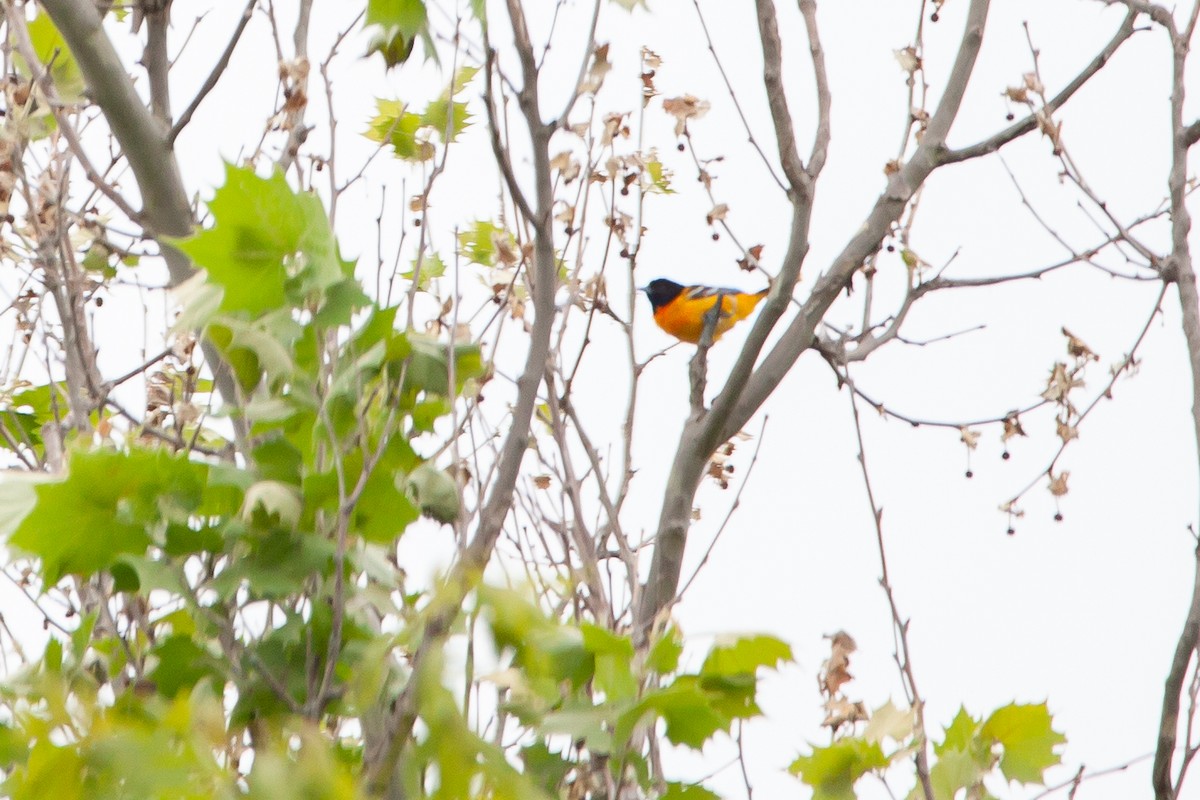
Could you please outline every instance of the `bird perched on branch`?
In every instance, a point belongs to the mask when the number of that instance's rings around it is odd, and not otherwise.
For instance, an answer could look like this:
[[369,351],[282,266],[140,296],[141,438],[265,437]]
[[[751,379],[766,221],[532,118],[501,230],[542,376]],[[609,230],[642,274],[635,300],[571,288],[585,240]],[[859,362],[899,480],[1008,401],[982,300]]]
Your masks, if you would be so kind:
[[642,288],[652,304],[654,320],[661,329],[682,341],[697,344],[703,333],[708,313],[721,303],[712,338],[713,343],[735,324],[749,315],[769,292],[769,287],[753,294],[736,289],[696,285],[684,286],[667,279],[658,278]]

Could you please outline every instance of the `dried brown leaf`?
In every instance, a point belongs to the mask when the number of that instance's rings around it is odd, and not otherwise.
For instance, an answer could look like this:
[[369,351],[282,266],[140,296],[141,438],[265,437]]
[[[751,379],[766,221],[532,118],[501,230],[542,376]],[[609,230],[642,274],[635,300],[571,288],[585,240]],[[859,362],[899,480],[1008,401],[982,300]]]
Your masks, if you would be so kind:
[[676,118],[675,135],[680,137],[684,133],[689,120],[702,118],[710,109],[710,103],[688,94],[681,97],[669,98],[663,101],[663,110]]

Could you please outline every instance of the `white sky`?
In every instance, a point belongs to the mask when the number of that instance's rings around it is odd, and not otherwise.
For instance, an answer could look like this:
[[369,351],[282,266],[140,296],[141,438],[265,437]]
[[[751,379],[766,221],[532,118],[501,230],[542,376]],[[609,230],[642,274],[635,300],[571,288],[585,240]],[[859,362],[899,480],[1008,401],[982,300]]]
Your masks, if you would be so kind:
[[[1031,438],[1011,442],[1012,459],[1000,460],[999,426],[986,429],[967,481],[964,448],[953,430],[917,429],[865,413],[867,454],[884,517],[893,586],[910,627],[914,665],[935,739],[962,703],[977,717],[1013,700],[1048,703],[1069,741],[1050,783],[1068,779],[1080,763],[1103,769],[1154,750],[1162,684],[1189,598],[1197,498],[1187,365],[1172,294],[1141,348],[1142,368],[1088,419],[1060,465],[1072,474],[1060,524],[1043,480],[1021,504],[1028,512],[1011,538],[997,506],[1041,472],[1058,443],[1050,410],[1022,419]],[[747,729],[748,764],[758,797],[806,796],[807,790],[782,771],[807,741],[826,741],[815,676],[828,650],[822,635],[844,628],[859,641],[847,694],[873,708],[901,695],[870,515],[863,492],[847,398],[823,362],[809,353],[766,405],[767,434],[740,508],[677,613],[699,655],[715,633],[769,631],[792,643],[798,662],[765,682],[761,703],[769,718]],[[912,314],[905,335],[924,339],[986,323],[987,329],[923,348],[893,344],[857,370],[860,387],[898,411],[925,418],[957,420],[996,416],[1036,399],[1055,360],[1066,360],[1064,324],[1102,356],[1088,374],[1088,398],[1132,344],[1154,302],[1158,285],[1126,283],[1080,266],[1040,282],[927,298]],[[884,184],[882,165],[896,155],[905,112],[904,77],[892,51],[909,43],[918,6],[887,0],[851,4],[826,0],[818,9],[834,98],[832,148],[818,188],[812,243],[798,297],[855,231]],[[598,38],[611,43],[612,72],[598,100],[599,113],[637,109],[639,48],[645,44],[664,58],[655,83],[664,98],[691,92],[712,102],[712,111],[690,127],[701,157],[726,156],[713,169],[717,199],[730,205],[729,223],[744,244],[764,243],[763,263],[775,273],[786,243],[787,204],[751,149],[704,43],[692,4],[651,0],[650,13],[605,6]],[[1130,217],[1154,208],[1166,192],[1168,63],[1163,35],[1140,32],[1063,112],[1065,144],[1089,181],[1119,215]],[[1026,271],[1066,255],[1025,211],[1000,162],[994,157],[936,172],[924,195],[912,247],[936,266],[958,253],[950,274],[963,277]],[[1028,19],[1048,90],[1055,93],[1114,32],[1124,14],[1098,2],[995,2],[978,67],[949,143],[968,144],[1006,125],[1001,92],[1031,68],[1022,22]],[[637,283],[656,277],[759,288],[760,278],[737,273],[735,245],[711,240],[703,217],[709,207],[688,154],[674,151],[673,122],[654,103],[645,115],[645,138],[675,173],[676,196],[649,198]],[[178,142],[188,188],[206,198],[221,177],[221,162],[253,149],[274,98],[276,64],[265,20],[257,17],[222,81]],[[649,531],[686,409],[688,348],[679,346],[648,368],[642,391],[634,488],[625,527]],[[360,137],[378,95],[422,103],[442,90],[434,69],[413,63],[381,79],[377,64],[358,61],[364,42],[351,38],[334,70],[340,176],[355,173],[373,145]],[[481,108],[475,101],[476,125],[465,134],[433,199],[431,227],[446,257],[453,227],[498,213]],[[703,2],[708,25],[757,138],[773,154],[752,3]],[[1080,250],[1101,238],[1057,173],[1047,140],[1031,135],[1003,152],[1037,210]],[[387,218],[395,220],[423,174],[383,155],[369,168],[365,194],[347,196],[337,221],[344,249],[372,276],[380,186],[387,185]],[[628,379],[608,366],[621,350],[617,330],[601,321],[574,399],[598,442],[617,441],[614,393]],[[803,155],[810,149],[814,108],[802,24],[793,4],[780,3],[786,79]],[[557,110],[576,72],[590,3],[574,0],[563,10],[546,71],[545,106]],[[177,109],[182,108],[231,31],[240,3],[224,3],[205,18],[180,62]],[[926,34],[926,61],[933,105],[958,42],[966,3],[952,0]],[[691,574],[734,494],[704,483],[684,574]],[[1094,800],[1149,796],[1149,764],[1143,760],[1125,773],[1086,784],[1077,796]],[[318,63],[356,4],[318,1],[311,54]],[[328,146],[324,92],[314,63],[308,153]],[[645,357],[670,343],[641,307],[637,321],[638,353]],[[701,759],[680,758],[680,776],[703,774],[728,761],[731,748],[719,743]],[[100,330],[141,312],[134,297],[116,298],[95,315]],[[880,260],[880,309],[905,273],[897,253]],[[711,376],[718,381],[742,340],[736,331],[713,349]],[[101,351],[103,369],[116,375],[137,361],[135,352],[117,347]],[[624,310],[627,270],[615,255],[608,266],[615,309]],[[736,768],[721,771],[708,785],[735,798],[744,793]],[[414,535],[408,553],[439,552],[442,532]],[[839,324],[858,319],[857,293],[834,313]],[[180,22],[211,4],[176,2]],[[549,4],[544,18],[531,17],[535,39],[546,34]],[[733,457],[742,476],[755,442]],[[495,39],[506,44],[504,17],[496,8]],[[398,223],[386,230],[385,254],[399,236]],[[1200,797],[1198,777],[1183,796]],[[883,794],[867,781],[863,797]]]

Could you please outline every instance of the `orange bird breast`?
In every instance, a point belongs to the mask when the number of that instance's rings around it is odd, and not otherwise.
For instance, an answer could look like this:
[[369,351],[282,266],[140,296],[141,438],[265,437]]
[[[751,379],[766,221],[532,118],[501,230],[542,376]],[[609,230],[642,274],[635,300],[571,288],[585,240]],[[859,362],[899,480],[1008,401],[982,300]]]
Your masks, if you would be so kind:
[[707,315],[720,299],[721,307],[712,338],[714,342],[738,322],[750,315],[767,294],[769,289],[753,294],[735,290],[701,286],[683,287],[676,297],[654,308],[654,320],[662,330],[683,341],[695,344],[699,342],[703,332]]

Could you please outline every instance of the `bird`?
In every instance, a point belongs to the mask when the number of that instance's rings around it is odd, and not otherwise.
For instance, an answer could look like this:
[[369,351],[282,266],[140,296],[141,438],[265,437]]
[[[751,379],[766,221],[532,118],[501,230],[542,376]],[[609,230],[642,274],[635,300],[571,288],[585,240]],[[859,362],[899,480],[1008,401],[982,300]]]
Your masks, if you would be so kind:
[[696,285],[685,286],[664,278],[657,278],[641,289],[652,303],[654,321],[662,330],[682,341],[698,345],[703,334],[707,315],[720,300],[721,310],[713,331],[712,341],[715,342],[736,323],[747,317],[768,294],[769,288],[752,293],[733,288]]

